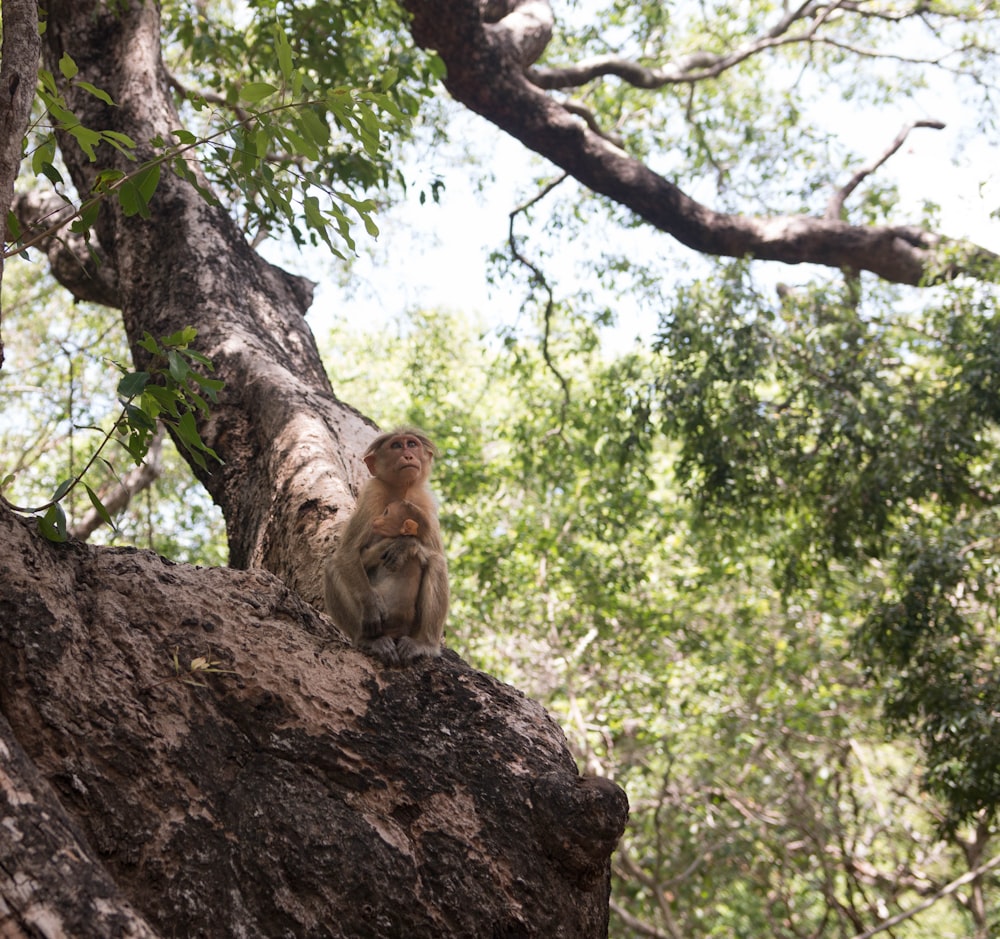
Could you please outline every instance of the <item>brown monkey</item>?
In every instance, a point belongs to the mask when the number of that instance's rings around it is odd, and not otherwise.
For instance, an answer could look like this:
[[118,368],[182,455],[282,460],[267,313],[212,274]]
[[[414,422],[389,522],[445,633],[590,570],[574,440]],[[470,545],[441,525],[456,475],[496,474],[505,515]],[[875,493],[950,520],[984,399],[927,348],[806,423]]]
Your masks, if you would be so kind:
[[391,539],[402,536],[419,536],[422,529],[426,532],[429,526],[427,518],[417,505],[411,502],[403,500],[399,500],[388,504],[382,514],[372,520],[372,532],[381,539]]
[[[428,438],[418,430],[407,428],[378,435],[362,456],[372,476],[363,486],[355,509],[344,526],[339,543],[326,566],[324,581],[327,613],[358,647],[371,652],[387,664],[403,664],[439,654],[449,599],[448,575],[434,498],[428,486],[435,450]],[[411,514],[418,527],[419,537],[396,536],[378,554],[365,552],[381,539],[375,523],[393,502],[409,502],[421,515]],[[396,608],[390,625],[386,599],[403,604],[415,586],[413,619],[407,624]]]

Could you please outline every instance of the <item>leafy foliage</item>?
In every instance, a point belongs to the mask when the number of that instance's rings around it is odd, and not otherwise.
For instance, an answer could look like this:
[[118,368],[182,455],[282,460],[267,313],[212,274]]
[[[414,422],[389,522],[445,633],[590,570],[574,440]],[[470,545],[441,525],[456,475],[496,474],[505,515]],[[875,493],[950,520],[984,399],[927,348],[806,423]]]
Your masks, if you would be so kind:
[[[113,464],[102,455],[109,443],[117,442],[138,466],[145,457],[158,424],[168,427],[197,465],[207,469],[206,457],[218,460],[217,454],[203,442],[197,428],[197,416],[208,417],[210,402],[215,402],[223,383],[207,376],[212,367],[209,359],[190,347],[196,336],[195,330],[189,328],[158,341],[148,334],[140,344],[152,356],[145,371],[131,371],[121,364],[113,363],[122,375],[117,386],[120,413],[108,430],[93,427],[102,437],[81,468],[59,483],[50,499],[35,508],[17,506],[0,496],[9,508],[38,516],[41,533],[51,541],[62,542],[68,539],[67,517],[63,502],[81,485],[103,522],[114,529],[114,523],[98,492],[88,481],[90,472],[99,461],[115,475]],[[9,473],[2,479],[2,489],[14,482],[14,473]]]
[[[399,175],[389,145],[404,137],[440,66],[410,46],[398,6],[315,3],[289,5],[271,0],[256,0],[245,5],[244,15],[229,16],[216,4],[207,17],[201,5],[180,2],[165,4],[165,22],[172,44],[180,94],[188,104],[193,127],[177,136],[180,144],[194,146],[201,140],[211,142],[201,162],[212,191],[234,207],[247,231],[256,239],[276,230],[289,233],[298,245],[322,243],[339,255],[338,241],[354,252],[353,218],[358,217],[370,235],[376,235],[373,197],[356,193],[386,188]],[[176,172],[194,179],[183,159],[172,160]]]
[[[903,737],[888,741],[876,717],[887,688],[857,656],[856,634],[876,595],[894,582],[884,560],[816,545],[813,554],[826,562],[822,578],[803,567],[792,588],[782,563],[789,544],[824,537],[809,485],[776,495],[746,477],[763,456],[776,465],[795,434],[772,429],[770,448],[737,450],[728,478],[703,475],[695,441],[725,451],[712,426],[734,433],[758,408],[730,417],[726,408],[746,394],[758,362],[775,388],[775,359],[726,336],[740,334],[730,304],[701,308],[703,334],[717,318],[713,362],[706,346],[678,359],[634,351],[610,359],[559,336],[559,365],[573,379],[569,407],[536,345],[481,332],[457,317],[423,313],[399,325],[395,335],[355,336],[338,329],[330,353],[331,370],[345,396],[365,401],[383,425],[419,421],[442,446],[436,474],[455,599],[448,642],[476,663],[523,687],[559,716],[584,771],[610,776],[627,788],[632,808],[630,825],[616,859],[612,905],[613,935],[810,935],[834,928],[851,935],[918,900],[913,887],[945,883],[965,870],[963,841],[983,850],[993,829],[975,816],[976,837],[961,823],[941,833],[951,802],[922,794],[921,756]],[[962,904],[934,907],[907,936],[962,934],[966,913]],[[702,383],[712,405],[664,397],[682,379]],[[690,412],[710,415],[714,423],[690,441],[674,429]],[[744,492],[746,512],[732,494],[707,491],[712,480],[727,479]],[[886,554],[900,537],[888,515],[878,539]],[[680,301],[664,322],[664,337],[690,335],[678,328]],[[742,294],[721,278],[714,282],[731,303]],[[377,377],[355,363],[383,362]],[[785,361],[782,381],[790,382],[795,370]],[[803,530],[789,534],[788,518]]]

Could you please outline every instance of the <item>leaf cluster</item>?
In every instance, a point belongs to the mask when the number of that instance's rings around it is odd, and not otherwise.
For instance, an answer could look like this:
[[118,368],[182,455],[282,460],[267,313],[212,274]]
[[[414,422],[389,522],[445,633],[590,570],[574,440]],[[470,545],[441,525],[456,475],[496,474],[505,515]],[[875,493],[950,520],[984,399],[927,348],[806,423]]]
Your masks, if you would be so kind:
[[[207,458],[219,461],[218,455],[202,441],[198,428],[198,418],[208,417],[210,403],[215,403],[224,383],[205,375],[213,369],[210,359],[190,347],[197,333],[190,327],[158,340],[147,333],[139,344],[151,357],[145,371],[133,371],[118,363],[113,363],[122,374],[117,390],[121,411],[109,429],[93,428],[101,433],[102,438],[80,470],[58,484],[51,498],[41,506],[30,508],[13,505],[4,498],[5,504],[13,510],[37,516],[41,533],[52,542],[64,542],[68,539],[67,518],[63,503],[78,485],[83,487],[92,505],[104,523],[114,529],[114,522],[96,490],[87,479],[89,471],[100,461],[115,475],[114,465],[102,454],[113,441],[125,450],[136,465],[142,462],[148,451],[151,439],[159,423],[168,428],[198,466],[208,469]],[[13,474],[0,481],[0,490],[13,483]]]

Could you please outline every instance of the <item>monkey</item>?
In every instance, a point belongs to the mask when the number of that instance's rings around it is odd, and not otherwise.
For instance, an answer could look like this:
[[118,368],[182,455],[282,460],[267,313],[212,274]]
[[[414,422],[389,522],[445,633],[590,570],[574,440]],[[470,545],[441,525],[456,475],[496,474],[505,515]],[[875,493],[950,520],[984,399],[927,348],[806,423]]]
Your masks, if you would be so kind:
[[[435,501],[428,484],[436,450],[424,433],[413,428],[403,428],[377,435],[362,456],[371,476],[361,488],[355,509],[342,528],[340,540],[324,568],[325,610],[357,647],[372,654],[387,665],[405,665],[440,654],[449,597],[448,574]],[[418,536],[397,535],[376,553],[372,549],[385,540],[378,527],[388,524],[396,511],[406,511],[417,526]],[[400,614],[414,590],[413,616]],[[414,509],[385,511],[396,502],[408,502]]]
[[427,518],[416,504],[403,500],[399,500],[388,504],[382,514],[372,520],[372,532],[382,539],[391,539],[403,536],[419,536],[422,529],[426,531],[429,524]]

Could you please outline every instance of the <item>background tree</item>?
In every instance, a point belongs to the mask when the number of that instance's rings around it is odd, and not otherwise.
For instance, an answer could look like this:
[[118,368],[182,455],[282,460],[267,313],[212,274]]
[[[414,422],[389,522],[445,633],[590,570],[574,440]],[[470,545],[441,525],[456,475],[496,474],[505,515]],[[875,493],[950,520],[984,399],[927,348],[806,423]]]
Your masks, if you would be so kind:
[[[336,331],[329,362],[385,421],[438,419],[449,467],[444,488],[458,616],[452,641],[476,662],[527,690],[560,717],[580,765],[622,783],[630,794],[631,820],[615,860],[611,935],[860,935],[889,923],[897,936],[990,935],[996,926],[995,831],[986,814],[949,828],[947,799],[920,791],[924,758],[905,733],[888,736],[878,718],[880,691],[849,651],[873,592],[895,579],[874,560],[850,570],[835,561],[826,576],[789,585],[779,559],[789,535],[785,521],[769,525],[763,512],[752,534],[724,519],[709,526],[676,484],[676,444],[652,430],[663,422],[656,383],[678,358],[636,350],[612,358],[587,345],[560,345],[559,363],[575,380],[569,407],[534,343],[503,345],[459,316],[424,313],[402,322],[395,337]],[[388,384],[350,366],[375,355],[392,364],[390,374],[407,377]],[[546,435],[553,414],[563,414],[561,431]]]

